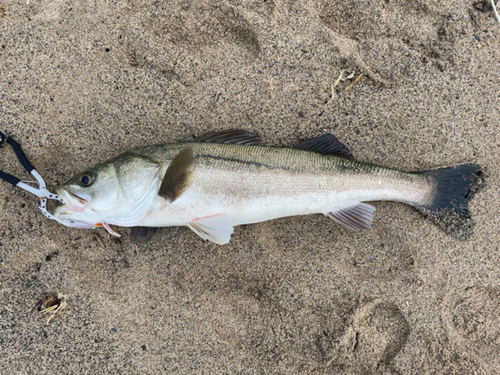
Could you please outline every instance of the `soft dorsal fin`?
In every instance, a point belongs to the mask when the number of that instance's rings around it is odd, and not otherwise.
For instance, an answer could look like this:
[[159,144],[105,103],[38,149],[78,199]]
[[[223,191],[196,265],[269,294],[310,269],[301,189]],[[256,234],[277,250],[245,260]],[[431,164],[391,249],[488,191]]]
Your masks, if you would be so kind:
[[307,140],[302,142],[292,147],[299,148],[320,153],[326,155],[333,155],[350,159],[354,159],[353,158],[347,147],[339,141],[332,134],[328,133],[312,139]]
[[347,228],[351,229],[355,231],[360,231],[366,229],[371,229],[371,224],[375,210],[374,206],[364,203],[359,203],[354,205],[343,208],[334,212],[331,212],[325,215],[332,219],[336,222],[342,225]]
[[191,147],[187,147],[176,155],[168,167],[159,190],[158,194],[171,202],[175,201],[187,188],[191,181],[194,168],[194,157],[193,150]]
[[253,133],[243,130],[226,130],[222,131],[212,132],[206,134],[195,137],[189,137],[182,140],[182,142],[193,142],[216,143],[234,144],[245,145],[261,145],[261,141],[259,136]]
[[226,214],[220,214],[199,218],[198,218],[188,223],[189,228],[205,240],[208,240],[217,244],[226,244],[228,243],[233,232],[233,227],[231,218]]

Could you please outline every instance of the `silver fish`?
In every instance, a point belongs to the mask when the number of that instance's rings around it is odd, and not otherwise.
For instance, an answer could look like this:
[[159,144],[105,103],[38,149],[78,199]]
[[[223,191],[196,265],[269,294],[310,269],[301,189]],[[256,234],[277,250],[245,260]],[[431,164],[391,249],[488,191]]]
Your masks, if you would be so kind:
[[204,239],[220,244],[228,243],[234,226],[259,222],[289,216],[321,213],[348,228],[358,231],[370,228],[375,208],[364,201],[397,201],[411,205],[431,219],[449,234],[459,238],[471,236],[473,223],[468,208],[468,203],[484,180],[484,175],[479,166],[472,164],[415,172],[405,172],[353,160],[348,150],[330,133],[301,143],[293,147],[264,147],[253,133],[236,130],[214,133],[173,143],[143,147],[129,151],[76,176],[58,188],[57,192],[67,203],[56,208],[54,215],[63,220],[72,220],[106,228],[112,235],[120,235],[109,226],[145,227],[187,226]]

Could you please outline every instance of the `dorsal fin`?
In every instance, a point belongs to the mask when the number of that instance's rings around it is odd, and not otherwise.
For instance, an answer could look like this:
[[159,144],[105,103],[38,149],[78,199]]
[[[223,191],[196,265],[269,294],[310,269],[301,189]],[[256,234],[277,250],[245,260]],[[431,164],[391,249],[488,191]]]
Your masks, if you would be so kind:
[[195,137],[189,137],[182,140],[182,142],[193,142],[216,143],[234,144],[245,145],[261,145],[261,141],[259,136],[253,133],[243,130],[226,130],[222,131],[212,132],[206,134]]
[[194,158],[193,149],[190,147],[186,147],[175,156],[168,167],[159,190],[158,194],[171,202],[175,201],[187,188],[191,181],[194,168]]
[[326,155],[333,155],[350,159],[354,159],[353,158],[347,147],[339,141],[332,134],[328,133],[302,142],[292,147],[299,148],[320,153]]

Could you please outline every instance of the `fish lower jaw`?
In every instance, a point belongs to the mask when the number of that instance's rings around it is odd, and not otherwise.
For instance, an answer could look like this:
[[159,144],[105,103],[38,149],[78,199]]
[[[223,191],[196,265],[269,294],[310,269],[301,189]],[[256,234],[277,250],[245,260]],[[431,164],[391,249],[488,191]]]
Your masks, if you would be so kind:
[[58,206],[54,209],[53,214],[54,216],[62,218],[66,218],[73,215],[73,214],[77,213],[77,214],[82,212],[87,208],[85,207],[75,207],[70,204],[66,203],[66,204]]
[[72,193],[67,190],[63,188],[60,188],[55,191],[64,201],[65,203],[64,205],[58,207],[66,207],[67,210],[73,212],[80,212],[86,209],[90,200],[90,195]]
[[60,205],[55,208],[52,214],[57,217],[62,219],[64,215],[70,213],[69,208],[67,205]]
[[88,215],[81,212],[84,210],[75,210],[67,205],[63,205],[61,206],[57,206],[52,213],[55,217],[63,221],[71,222],[75,222],[86,223],[89,225],[94,226],[94,224],[100,222],[98,217],[94,217],[94,215]]

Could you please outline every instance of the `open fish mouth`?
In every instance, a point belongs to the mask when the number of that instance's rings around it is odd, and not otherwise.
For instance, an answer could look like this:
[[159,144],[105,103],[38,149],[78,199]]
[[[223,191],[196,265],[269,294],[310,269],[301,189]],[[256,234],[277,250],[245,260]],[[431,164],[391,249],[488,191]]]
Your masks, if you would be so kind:
[[67,212],[79,212],[84,210],[87,206],[91,199],[91,195],[80,193],[74,193],[69,191],[64,188],[58,188],[56,191],[59,196],[64,200],[65,204],[56,208],[55,215]]

